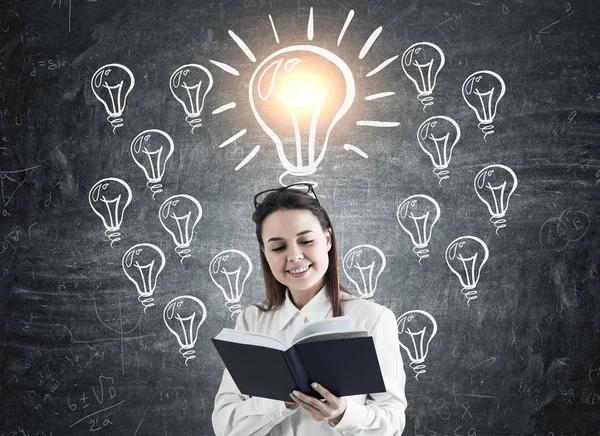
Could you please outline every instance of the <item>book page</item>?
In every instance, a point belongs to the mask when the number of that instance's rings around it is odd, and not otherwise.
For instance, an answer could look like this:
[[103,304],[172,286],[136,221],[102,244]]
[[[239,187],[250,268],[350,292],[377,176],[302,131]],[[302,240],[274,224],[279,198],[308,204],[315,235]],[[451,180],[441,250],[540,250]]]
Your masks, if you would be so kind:
[[334,331],[330,332],[318,333],[313,335],[309,335],[302,338],[295,342],[294,345],[303,344],[313,342],[319,342],[331,340],[343,339],[365,337],[369,336],[367,330],[355,330],[353,331]]
[[229,342],[266,347],[283,351],[287,349],[287,345],[280,341],[269,336],[258,333],[224,328],[215,338],[215,339]]
[[[354,321],[349,316],[342,316],[313,322],[305,325],[296,332],[292,339],[292,345],[297,343],[308,337],[314,338],[329,333],[333,333],[340,334],[346,332],[356,331]],[[319,339],[313,339],[314,341]]]

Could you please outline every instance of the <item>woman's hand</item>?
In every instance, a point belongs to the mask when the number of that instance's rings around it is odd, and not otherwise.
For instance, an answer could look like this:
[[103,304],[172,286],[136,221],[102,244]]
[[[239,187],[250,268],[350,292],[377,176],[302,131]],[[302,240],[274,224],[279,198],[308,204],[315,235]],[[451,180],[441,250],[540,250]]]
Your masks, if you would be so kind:
[[307,411],[314,421],[319,421],[328,420],[330,423],[335,425],[339,423],[343,416],[347,406],[346,398],[339,398],[335,396],[325,388],[314,382],[311,386],[323,397],[323,401],[296,391],[290,394],[295,403]]

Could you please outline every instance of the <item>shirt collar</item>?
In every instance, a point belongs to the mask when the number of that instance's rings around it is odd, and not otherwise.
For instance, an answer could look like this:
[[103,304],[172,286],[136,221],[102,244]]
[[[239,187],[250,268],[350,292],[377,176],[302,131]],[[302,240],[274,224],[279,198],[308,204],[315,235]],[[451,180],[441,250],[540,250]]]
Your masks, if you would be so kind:
[[291,300],[289,290],[286,290],[286,298],[280,311],[279,320],[279,329],[281,330],[293,319],[299,314],[303,315],[311,322],[327,318],[331,311],[331,305],[327,291],[324,286],[300,311],[293,303]]

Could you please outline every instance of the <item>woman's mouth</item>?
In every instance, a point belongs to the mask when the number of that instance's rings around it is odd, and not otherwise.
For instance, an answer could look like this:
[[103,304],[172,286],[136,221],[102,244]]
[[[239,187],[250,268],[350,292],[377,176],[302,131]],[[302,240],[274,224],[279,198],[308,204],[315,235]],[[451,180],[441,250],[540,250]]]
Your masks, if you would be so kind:
[[300,277],[304,275],[308,270],[311,266],[312,265],[308,265],[304,266],[289,270],[287,272],[294,277]]

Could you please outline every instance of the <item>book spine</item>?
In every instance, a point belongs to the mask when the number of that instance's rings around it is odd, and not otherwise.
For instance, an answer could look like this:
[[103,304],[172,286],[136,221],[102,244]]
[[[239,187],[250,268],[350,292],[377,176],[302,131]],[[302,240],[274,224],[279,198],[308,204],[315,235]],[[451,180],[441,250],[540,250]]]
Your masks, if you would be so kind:
[[306,394],[312,395],[314,391],[310,385],[310,381],[303,365],[302,364],[300,357],[295,347],[291,347],[286,351],[284,353],[285,358],[292,374],[300,391]]

